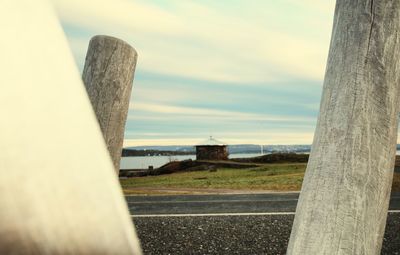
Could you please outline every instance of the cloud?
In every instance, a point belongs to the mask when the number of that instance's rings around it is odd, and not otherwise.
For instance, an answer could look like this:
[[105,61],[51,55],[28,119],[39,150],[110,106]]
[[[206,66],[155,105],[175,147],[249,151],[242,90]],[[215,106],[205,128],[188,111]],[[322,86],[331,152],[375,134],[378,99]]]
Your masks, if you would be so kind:
[[[159,104],[152,104],[136,102],[136,103],[130,105],[130,109],[135,111],[139,111],[164,114],[168,116],[168,119],[171,115],[177,115],[190,116],[194,118],[199,118],[203,117],[208,118],[215,118],[227,120],[244,121],[271,121],[282,122],[291,121],[289,122],[298,121],[307,121],[314,122],[315,118],[310,117],[296,116],[291,116],[273,115],[250,113],[233,111],[219,110],[206,108],[184,107],[175,106],[171,105]],[[128,119],[136,119],[137,116],[132,114]]]
[[[231,145],[236,144],[268,144],[272,145],[297,144],[311,144],[313,137],[313,132],[298,132],[294,133],[290,132],[273,132],[259,133],[255,134],[254,132],[249,133],[243,132],[234,133],[232,134],[222,134],[224,133],[212,134],[219,139],[221,139],[226,143]],[[204,140],[207,136],[201,137],[189,137],[157,138],[153,138],[125,139],[124,144],[125,147],[132,146],[140,146],[145,145],[149,146],[154,145],[194,145]]]
[[69,45],[72,51],[75,52],[75,61],[77,65],[80,70],[83,70],[86,53],[88,47],[89,41],[85,40],[75,37],[68,37],[67,39],[69,43]]
[[327,0],[322,0],[318,1],[312,0],[304,0],[300,1],[296,0],[284,0],[287,2],[301,8],[310,10],[313,12],[317,12],[321,14],[322,15],[330,15],[334,9],[335,5],[335,1]]
[[[123,38],[132,44],[139,51],[139,68],[147,71],[199,78],[207,80],[237,82],[259,82],[284,80],[291,77],[321,80],[323,76],[328,49],[330,30],[329,18],[321,18],[317,13],[309,19],[318,18],[318,25],[322,19],[327,26],[322,27],[305,22],[308,26],[300,29],[307,30],[319,29],[320,38],[309,37],[282,30],[275,21],[257,10],[274,8],[282,13],[286,7],[299,5],[294,1],[287,1],[285,5],[277,8],[273,2],[259,1],[257,5],[248,5],[258,18],[253,18],[249,9],[246,16],[240,16],[238,12],[228,11],[236,5],[227,3],[222,7],[216,7],[206,2],[190,1],[168,1],[167,6],[163,8],[151,1],[105,0],[98,0],[95,5],[92,1],[69,0],[53,0],[65,27],[78,27],[86,29],[90,33],[108,34]],[[299,19],[292,22],[293,27],[300,27],[294,22],[303,19]],[[316,4],[324,8],[329,5]],[[85,50],[78,50],[80,55]],[[80,39],[89,40],[85,37]]]
[[333,11],[332,1],[291,0],[269,1],[259,0],[245,1],[237,0],[205,1],[179,0],[158,1],[154,0],[99,0],[95,1],[53,0],[78,65],[82,71],[89,39],[96,34],[105,34],[121,38],[135,47],[139,55],[125,137],[135,145],[158,144],[192,144],[212,134],[229,143],[269,143],[276,144],[311,143],[319,102],[321,86],[329,44]]
[[[238,112],[244,112],[266,116],[281,116],[301,117],[316,118],[318,110],[321,88],[312,83],[296,81],[282,84],[262,84],[255,86],[223,84],[193,80],[182,80],[174,78],[164,77],[150,79],[138,77],[134,84],[131,103],[133,110],[137,103],[140,104],[167,106],[165,109],[169,106],[184,107],[195,110],[199,108]],[[138,111],[131,111],[131,116],[139,117]]]
[[268,114],[249,112],[230,110],[223,110],[216,108],[179,106],[171,104],[149,103],[138,101],[131,103],[130,110],[125,137],[133,143],[144,145],[145,144],[156,144],[157,140],[161,144],[190,144],[195,140],[203,140],[211,134],[233,144],[238,143],[292,144],[295,143],[310,143],[316,120],[315,117],[296,115]]

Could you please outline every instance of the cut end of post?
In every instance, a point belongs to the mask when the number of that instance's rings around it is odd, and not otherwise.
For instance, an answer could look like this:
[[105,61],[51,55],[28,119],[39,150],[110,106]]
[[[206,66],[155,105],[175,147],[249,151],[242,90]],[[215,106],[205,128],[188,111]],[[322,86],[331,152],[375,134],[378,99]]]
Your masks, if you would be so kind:
[[96,35],[92,37],[89,44],[95,41],[111,41],[116,42],[123,45],[131,50],[134,56],[137,57],[138,55],[138,54],[135,48],[130,45],[130,44],[123,40],[112,36],[104,35]]

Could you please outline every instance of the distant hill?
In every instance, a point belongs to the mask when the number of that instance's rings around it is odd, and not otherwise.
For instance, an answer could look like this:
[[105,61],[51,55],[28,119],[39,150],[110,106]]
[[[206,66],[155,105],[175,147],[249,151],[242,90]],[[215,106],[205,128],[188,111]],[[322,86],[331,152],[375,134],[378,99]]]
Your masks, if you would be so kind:
[[[128,147],[124,148],[123,156],[144,155],[180,155],[195,154],[195,147],[186,145],[178,145],[176,146],[140,146]],[[309,152],[311,148],[311,145],[265,145],[243,144],[237,145],[228,145],[228,149],[230,154],[250,153],[261,153],[261,145],[264,153],[281,152],[297,152],[295,153],[304,152]]]
[[[176,145],[174,146],[143,146],[125,147],[123,151],[123,156],[130,156],[161,155],[184,155],[195,154],[195,147],[187,145]],[[263,152],[266,153],[282,152],[285,153],[291,152],[300,153],[308,153],[311,149],[311,145],[266,145],[244,144],[237,145],[228,145],[228,149],[230,154],[252,153],[261,153],[261,145],[263,148]],[[397,150],[400,150],[400,145],[397,145]]]
[[129,148],[131,149],[124,148],[122,151],[122,157],[141,156],[165,156],[184,155],[193,155],[194,153],[194,151],[166,151],[162,150],[142,149],[138,150]]
[[194,146],[180,145],[177,145],[173,146],[140,146],[126,147],[123,149],[132,150],[147,150],[164,151],[193,151],[194,153],[195,149]]

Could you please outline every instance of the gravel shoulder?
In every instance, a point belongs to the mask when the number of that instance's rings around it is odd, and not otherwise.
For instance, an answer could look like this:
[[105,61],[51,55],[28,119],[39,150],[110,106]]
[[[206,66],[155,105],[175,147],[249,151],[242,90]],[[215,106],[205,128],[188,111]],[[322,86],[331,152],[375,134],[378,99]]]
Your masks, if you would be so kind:
[[[231,216],[163,217],[133,218],[141,242],[144,254],[269,254],[274,255],[285,254],[288,241],[294,217],[294,215],[269,215],[253,216]],[[400,254],[400,213],[389,213],[383,245],[382,251],[381,255]]]

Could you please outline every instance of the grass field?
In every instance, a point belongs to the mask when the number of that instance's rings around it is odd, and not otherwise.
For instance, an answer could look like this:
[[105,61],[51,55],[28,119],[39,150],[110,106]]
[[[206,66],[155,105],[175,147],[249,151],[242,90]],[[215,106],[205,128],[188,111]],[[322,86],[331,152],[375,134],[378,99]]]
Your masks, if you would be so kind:
[[[216,172],[204,171],[184,172],[164,175],[140,177],[125,179],[121,179],[120,181],[125,194],[145,194],[150,192],[143,190],[139,188],[173,188],[204,189],[224,189],[247,190],[262,190],[285,191],[293,191],[300,190],[306,166],[305,162],[296,164],[269,164],[261,167],[245,169],[218,169]],[[396,191],[400,191],[400,173],[394,173],[393,184],[392,190]],[[153,191],[152,194],[163,193]]]
[[205,171],[186,172],[155,176],[138,177],[120,180],[125,193],[129,193],[130,188],[150,187],[153,188],[196,188],[225,189],[268,190],[284,190],[291,191],[300,189],[306,165],[303,162],[298,164],[274,164],[266,165],[261,167],[245,169],[219,169],[215,172]]

